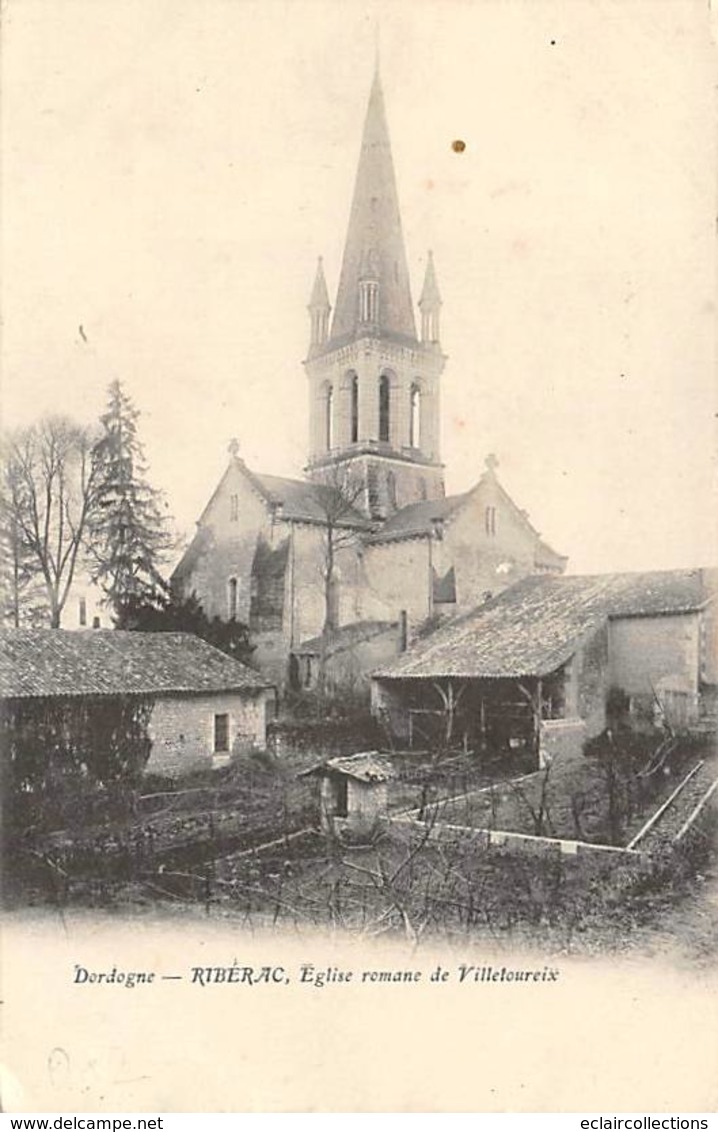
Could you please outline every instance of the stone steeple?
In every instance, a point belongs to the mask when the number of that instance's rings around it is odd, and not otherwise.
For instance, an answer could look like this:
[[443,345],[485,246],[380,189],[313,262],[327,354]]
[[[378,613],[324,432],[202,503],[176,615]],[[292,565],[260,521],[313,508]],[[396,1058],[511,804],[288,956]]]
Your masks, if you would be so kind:
[[348,229],[329,343],[335,345],[366,335],[393,338],[413,344],[417,339],[392,155],[380,77],[377,68],[371,90],[365,122]]
[[444,497],[444,487],[439,438],[440,378],[445,360],[438,341],[439,296],[433,265],[429,265],[421,304],[422,340],[417,337],[395,177],[381,85],[377,71],[372,84],[363,135],[333,319],[329,329],[330,306],[320,262],[310,302],[311,340],[305,366],[309,389],[310,424],[308,473],[315,481],[334,483],[338,474],[346,475],[359,490],[359,504],[370,518],[379,520],[409,504]]
[[438,344],[440,336],[439,318],[442,302],[437,282],[433,258],[433,253],[429,250],[423,288],[418,305],[420,309],[422,326],[421,335],[422,343],[426,345]]
[[311,331],[310,352],[324,345],[327,339],[330,312],[331,308],[324,274],[322,257],[319,257],[315,279],[308,306],[311,322]]

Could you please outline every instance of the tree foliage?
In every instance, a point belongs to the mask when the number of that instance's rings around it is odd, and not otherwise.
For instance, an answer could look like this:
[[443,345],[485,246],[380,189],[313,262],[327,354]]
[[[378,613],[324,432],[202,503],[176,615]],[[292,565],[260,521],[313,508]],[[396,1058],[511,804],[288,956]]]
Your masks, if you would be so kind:
[[6,706],[0,718],[0,733],[4,755],[2,792],[5,830],[19,833],[31,826],[47,827],[90,818],[93,805],[117,795],[122,799],[139,780],[150,753],[151,743],[148,730],[153,701],[145,697],[116,696],[108,697],[75,696],[65,698],[55,697],[20,700]]
[[134,598],[123,606],[119,628],[149,632],[184,632],[194,634],[225,653],[244,663],[250,663],[254,648],[250,642],[249,629],[247,625],[234,619],[224,621],[216,616],[210,620],[194,593],[185,599],[169,594],[156,601],[146,603]]
[[146,478],[146,464],[137,429],[138,412],[116,379],[110,385],[107,411],[101,416],[102,434],[93,451],[94,470],[97,478],[97,498],[90,533],[94,561],[93,580],[100,585],[113,612],[116,623],[121,626],[135,606],[160,607],[167,592],[167,586],[161,571],[163,557],[174,543],[168,529],[166,505],[162,493],[151,487]]

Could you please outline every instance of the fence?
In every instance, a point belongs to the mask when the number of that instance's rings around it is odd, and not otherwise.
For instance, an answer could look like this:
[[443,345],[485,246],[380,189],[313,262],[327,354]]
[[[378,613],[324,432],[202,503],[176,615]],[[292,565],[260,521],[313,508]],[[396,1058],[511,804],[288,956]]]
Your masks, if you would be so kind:
[[602,855],[613,854],[625,859],[641,857],[640,851],[621,847],[546,836],[540,836],[503,830],[479,829],[437,821],[425,821],[408,814],[394,816],[388,819],[391,824],[408,826],[424,832],[429,840],[450,840],[463,839],[470,840],[478,848],[486,849],[497,847],[533,852],[576,856],[589,854]]

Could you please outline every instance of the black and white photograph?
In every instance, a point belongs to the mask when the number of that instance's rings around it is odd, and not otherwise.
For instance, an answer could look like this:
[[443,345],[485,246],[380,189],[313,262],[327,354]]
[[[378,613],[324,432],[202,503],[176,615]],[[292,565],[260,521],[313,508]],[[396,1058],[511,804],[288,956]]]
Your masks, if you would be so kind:
[[5,1034],[4,1111],[409,1112],[712,1111],[716,1103],[718,951],[718,549],[715,243],[716,180],[715,13],[703,0],[54,0],[6,0],[2,14],[2,424],[0,693]]

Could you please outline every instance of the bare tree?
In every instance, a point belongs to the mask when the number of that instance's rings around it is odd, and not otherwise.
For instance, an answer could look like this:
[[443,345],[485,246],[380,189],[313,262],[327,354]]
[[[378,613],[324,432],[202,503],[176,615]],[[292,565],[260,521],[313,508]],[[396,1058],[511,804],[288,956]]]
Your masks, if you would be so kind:
[[[4,479],[12,490],[6,491],[3,516],[5,529],[16,542],[18,570],[21,562],[28,579],[39,583],[45,592],[52,628],[60,627],[62,614],[77,568],[83,557],[85,538],[95,502],[96,475],[93,458],[93,443],[89,433],[68,418],[53,416],[15,433],[5,445]],[[15,591],[19,604],[20,588]]]
[[329,639],[338,622],[338,558],[343,550],[356,545],[359,533],[366,525],[366,521],[358,508],[364,496],[364,485],[362,479],[351,475],[346,465],[334,464],[324,471],[323,482],[315,484],[313,490],[315,500],[322,514],[322,534],[321,571],[323,590],[324,618],[321,639],[318,679],[319,694],[324,694],[326,685],[327,651]]
[[540,786],[538,796],[532,794],[531,787],[524,789],[516,781],[509,781],[508,785],[517,801],[525,807],[530,816],[535,836],[551,836],[555,835],[551,820],[550,807],[550,782],[552,763],[547,763],[541,772]]
[[18,512],[20,493],[16,466],[5,458],[8,454],[3,451],[2,477],[0,483],[0,614],[3,623],[17,627],[34,623],[47,614],[47,606],[37,579],[35,563],[23,538],[18,521]]

